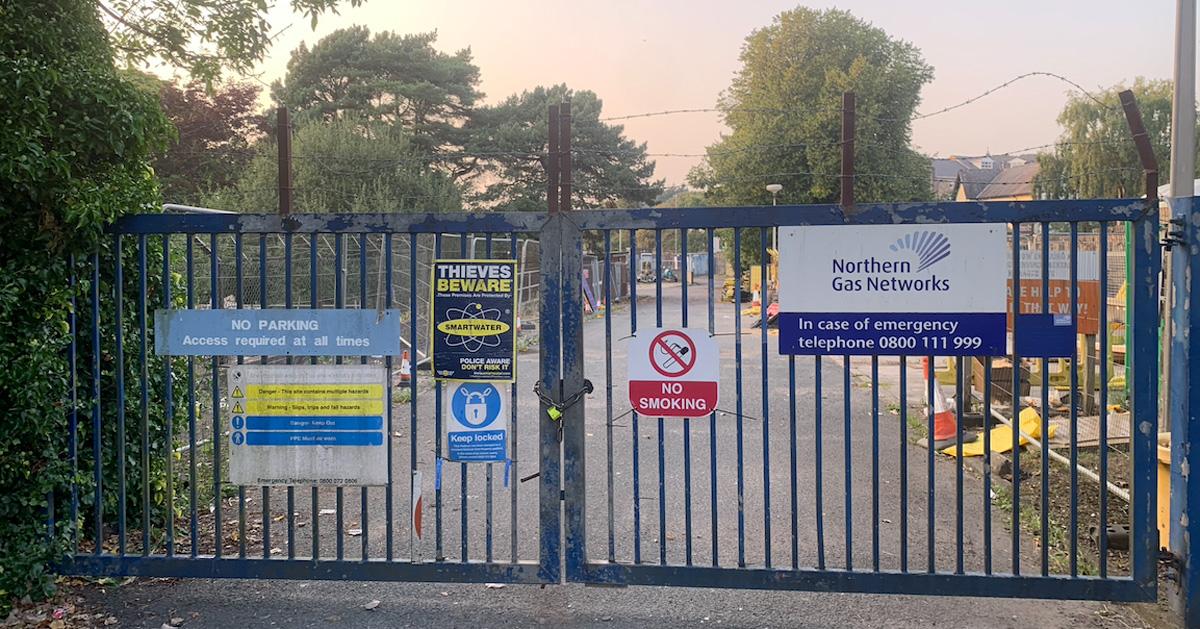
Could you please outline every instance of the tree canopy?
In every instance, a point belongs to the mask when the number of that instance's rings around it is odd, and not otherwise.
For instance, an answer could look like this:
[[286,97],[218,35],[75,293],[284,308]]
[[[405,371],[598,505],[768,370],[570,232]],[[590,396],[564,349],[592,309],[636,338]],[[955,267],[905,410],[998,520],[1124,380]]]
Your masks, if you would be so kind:
[[[227,68],[241,74],[251,73],[264,58],[278,32],[267,20],[270,4],[262,0],[224,0],[218,3],[198,0],[88,0],[88,6],[101,15],[107,28],[112,49],[119,59],[133,65],[155,61],[184,70],[192,77],[207,83],[215,79]],[[363,0],[290,0],[292,11],[306,15],[314,28],[320,14],[333,10],[341,1],[357,7]]]
[[571,103],[573,146],[573,202],[576,207],[650,205],[663,189],[663,181],[652,179],[655,163],[646,157],[646,145],[626,138],[623,126],[609,124],[600,120],[603,102],[591,90],[573,91],[564,84],[550,87],[538,87],[509,97],[494,106],[477,109],[466,127],[469,140],[467,150],[475,175],[472,181],[480,187],[471,200],[484,206],[507,210],[544,210],[546,189],[544,157],[548,150],[547,109],[569,97]]
[[853,90],[857,101],[856,170],[861,173],[855,187],[857,201],[902,201],[930,199],[928,160],[910,148],[910,120],[918,103],[921,87],[933,78],[932,70],[912,44],[896,38],[845,11],[799,8],[779,14],[770,25],[749,34],[740,54],[742,66],[718,104],[730,132],[708,148],[706,160],[689,175],[691,185],[705,190],[714,204],[766,203],[771,199],[764,189],[766,183],[782,183],[781,203],[816,203],[837,201],[838,191],[842,92]]
[[463,143],[462,127],[481,95],[477,88],[480,76],[468,48],[448,55],[435,49],[437,33],[426,33],[402,35],[390,32],[371,34],[367,27],[356,26],[336,31],[318,41],[311,49],[303,43],[292,52],[285,78],[272,84],[272,95],[278,104],[287,106],[300,119],[307,117],[328,121],[348,117],[400,125],[407,129],[415,146],[425,153],[444,152],[448,155]]
[[201,84],[194,82],[182,87],[170,82],[163,82],[159,96],[163,111],[176,129],[176,137],[165,152],[154,156],[153,165],[165,200],[177,203],[196,203],[199,196],[207,192],[231,186],[240,178],[253,153],[251,143],[267,134],[270,122],[259,112],[258,97],[262,89],[251,83],[231,83],[214,86],[211,91]]
[[[458,188],[448,175],[427,168],[406,130],[399,126],[374,121],[345,118],[326,123],[317,121],[297,123],[293,138],[293,212],[321,213],[423,211],[428,212],[461,210]],[[211,194],[204,202],[211,207],[246,212],[273,212],[277,207],[277,148],[275,140],[265,140],[255,144],[256,154],[234,187]]]
[[[1052,198],[1094,198],[1139,196],[1144,193],[1142,168],[1120,103],[1119,94],[1126,86],[1116,86],[1094,95],[1072,94],[1058,118],[1062,133],[1054,150],[1039,155],[1040,170],[1035,180],[1035,193]],[[1160,166],[1159,171],[1164,183],[1169,175],[1169,161],[1172,94],[1172,82],[1138,78],[1131,88],[1137,99],[1147,132]]]

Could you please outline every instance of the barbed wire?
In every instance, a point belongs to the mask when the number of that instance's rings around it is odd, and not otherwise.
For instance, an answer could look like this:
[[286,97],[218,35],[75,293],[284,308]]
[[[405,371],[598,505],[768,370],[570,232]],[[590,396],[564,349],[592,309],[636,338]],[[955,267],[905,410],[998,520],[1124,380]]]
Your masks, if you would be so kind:
[[[972,104],[996,92],[1028,78],[1041,76],[1056,79],[1069,85],[1078,90],[1086,97],[1107,109],[1120,109],[1106,103],[1077,82],[1059,73],[1038,70],[1020,74],[969,98],[927,113],[917,112],[907,119],[877,116],[861,116],[859,120],[867,119],[882,122],[909,122],[931,118]],[[600,122],[606,122],[684,114],[707,113],[719,113],[723,114],[738,113],[797,114],[804,110],[792,108],[778,108],[706,107],[704,108],[680,108],[604,117],[600,118]],[[840,104],[832,107],[814,109],[813,112],[826,113],[841,110]]]

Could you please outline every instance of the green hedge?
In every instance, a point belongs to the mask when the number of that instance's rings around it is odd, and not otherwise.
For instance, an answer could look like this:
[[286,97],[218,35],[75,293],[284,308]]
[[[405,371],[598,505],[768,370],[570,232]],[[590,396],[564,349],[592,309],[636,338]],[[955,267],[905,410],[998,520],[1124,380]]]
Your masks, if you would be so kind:
[[[94,2],[83,0],[0,0],[0,187],[0,617],[15,598],[45,594],[51,589],[50,565],[69,547],[69,502],[72,468],[67,448],[69,315],[73,296],[78,300],[81,345],[77,375],[81,382],[79,470],[81,518],[90,518],[90,313],[88,276],[74,296],[69,284],[69,256],[84,261],[99,250],[105,271],[102,277],[103,337],[101,350],[103,382],[106,487],[116,488],[113,328],[112,237],[103,231],[120,214],[155,211],[161,200],[147,159],[169,136],[172,129],[158,107],[157,96],[142,89],[116,68]],[[127,344],[137,344],[136,273],[127,273],[124,329]],[[126,354],[126,379],[132,393],[126,419],[140,427],[139,363]],[[161,403],[163,364],[147,365],[154,378],[150,420],[155,437],[164,429]],[[137,447],[141,434],[136,429],[128,436],[127,475],[138,480],[142,472]],[[161,439],[149,473],[158,485],[166,458],[165,443]],[[60,525],[53,535],[47,530],[48,499],[53,494]],[[129,242],[124,251],[127,269],[136,269],[136,242]],[[105,519],[111,523],[117,507],[115,493],[106,493]],[[132,515],[140,513],[140,491],[132,491],[126,507]],[[151,307],[161,304],[161,293],[151,293]],[[147,278],[158,292],[162,279]],[[162,251],[151,248],[151,260]]]

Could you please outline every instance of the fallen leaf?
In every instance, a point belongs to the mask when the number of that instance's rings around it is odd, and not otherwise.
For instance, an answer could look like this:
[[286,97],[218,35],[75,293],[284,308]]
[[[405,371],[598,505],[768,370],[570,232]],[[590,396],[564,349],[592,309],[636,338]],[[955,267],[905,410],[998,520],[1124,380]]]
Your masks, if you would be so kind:
[[169,624],[175,627],[181,626],[184,622],[184,618],[180,617],[172,617]]
[[374,610],[380,605],[381,601],[376,599],[369,602],[364,605],[364,609],[369,610]]
[[115,625],[118,623],[118,619],[113,616],[108,616],[104,621],[104,625],[109,626]]
[[336,515],[336,509],[330,508],[325,509],[319,509],[319,515]]
[[486,589],[502,589],[506,587],[505,584],[499,583],[486,583],[485,586]]
[[347,530],[347,533],[351,536],[357,537],[362,535],[362,529],[358,528],[352,528]]

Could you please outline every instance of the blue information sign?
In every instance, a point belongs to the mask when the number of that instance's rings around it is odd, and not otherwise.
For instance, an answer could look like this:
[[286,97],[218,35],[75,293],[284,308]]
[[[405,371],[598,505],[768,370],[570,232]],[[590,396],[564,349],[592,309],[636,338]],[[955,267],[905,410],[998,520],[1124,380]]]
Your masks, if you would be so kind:
[[1005,354],[1005,313],[780,313],[778,317],[780,353],[796,355],[959,355],[980,356]]
[[495,384],[484,382],[461,382],[447,386],[449,416],[447,423],[447,448],[449,460],[465,462],[501,462],[507,459],[507,397]]
[[196,356],[275,355],[296,356],[379,356],[398,355],[402,352],[400,311],[395,309],[381,311],[360,309],[257,309],[165,310],[155,311],[155,352],[161,355]]

